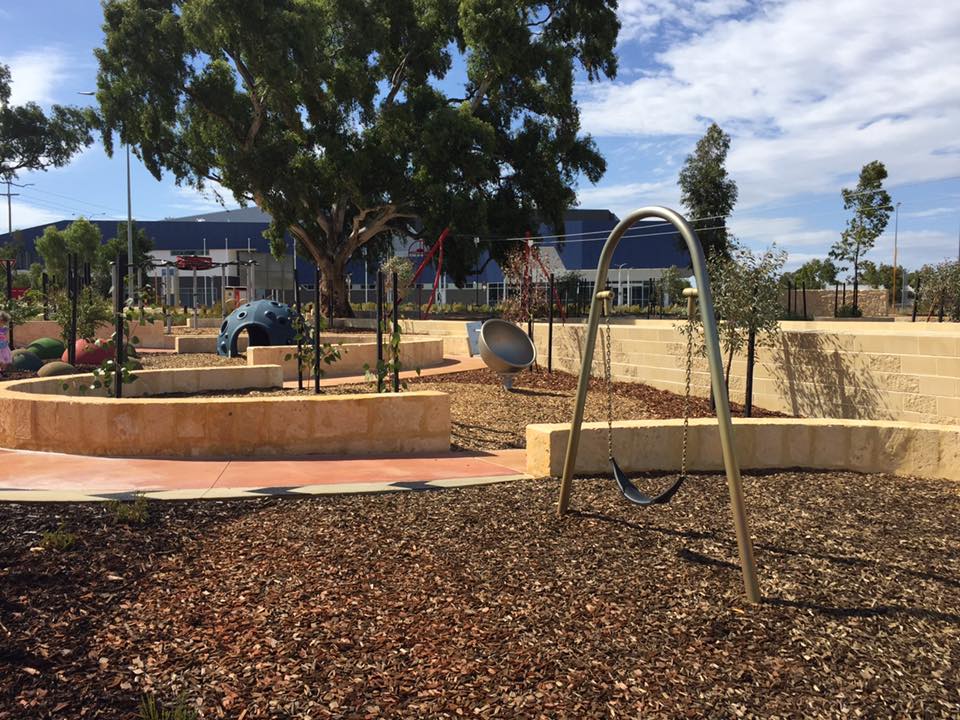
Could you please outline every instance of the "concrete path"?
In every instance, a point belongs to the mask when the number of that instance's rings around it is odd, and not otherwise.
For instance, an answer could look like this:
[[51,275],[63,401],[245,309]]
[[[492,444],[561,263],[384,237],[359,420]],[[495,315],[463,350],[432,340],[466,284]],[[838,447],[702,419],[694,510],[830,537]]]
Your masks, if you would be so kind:
[[[437,489],[525,479],[525,449],[480,453],[452,452],[434,456],[359,458],[328,457],[209,459],[173,459],[107,458],[0,449],[0,502],[69,502],[126,499],[140,492],[150,498],[178,500],[238,498],[271,495],[326,494]],[[449,357],[439,366],[422,370],[421,377],[485,368],[479,357]],[[370,382],[364,375],[321,379],[321,387]],[[403,380],[417,377],[415,370],[400,373]],[[296,380],[283,383],[286,388],[297,388]],[[313,382],[304,381],[307,389]]]
[[130,498],[137,492],[155,499],[217,499],[283,495],[351,493],[438,489],[525,479],[525,449],[483,453],[452,452],[439,455],[365,458],[309,457],[274,459],[190,459],[103,458],[36,452],[0,450],[0,502],[30,502],[95,501]]

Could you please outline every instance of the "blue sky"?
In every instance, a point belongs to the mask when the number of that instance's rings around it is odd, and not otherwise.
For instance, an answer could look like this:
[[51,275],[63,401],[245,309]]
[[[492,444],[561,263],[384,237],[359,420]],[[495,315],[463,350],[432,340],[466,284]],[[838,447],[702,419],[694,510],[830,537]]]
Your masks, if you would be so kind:
[[[759,248],[775,242],[790,253],[790,266],[824,255],[847,221],[838,189],[855,184],[860,166],[876,158],[887,164],[892,200],[901,203],[898,235],[901,261],[911,267],[957,255],[960,215],[960,16],[954,0],[920,0],[910,3],[837,0],[621,0],[620,74],[615,81],[578,85],[584,130],[593,134],[608,161],[608,172],[598,185],[579,188],[582,207],[607,207],[619,214],[649,203],[679,206],[676,177],[684,158],[713,119],[734,137],[727,168],[740,187],[740,201],[731,221],[734,232],[748,245]],[[0,61],[12,66],[14,102],[88,103],[76,92],[95,88],[96,64],[91,51],[101,42],[100,4],[95,0],[5,0],[0,6]],[[32,183],[13,202],[14,227],[25,227],[80,215],[103,218],[125,216],[125,175],[122,156],[107,158],[98,142],[65,168],[21,175],[20,183]],[[215,201],[166,180],[158,183],[133,159],[134,217],[156,219],[219,209]],[[892,262],[893,221],[868,258]]]

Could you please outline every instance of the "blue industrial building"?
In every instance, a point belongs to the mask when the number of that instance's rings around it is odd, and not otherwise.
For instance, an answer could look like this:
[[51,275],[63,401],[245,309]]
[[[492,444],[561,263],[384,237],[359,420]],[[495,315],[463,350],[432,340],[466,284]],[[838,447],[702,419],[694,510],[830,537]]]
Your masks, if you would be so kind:
[[[161,286],[177,296],[177,304],[192,305],[195,297],[200,305],[209,305],[219,300],[221,284],[228,289],[252,289],[254,297],[292,298],[294,258],[290,254],[279,263],[270,256],[267,240],[262,236],[269,218],[255,207],[156,221],[140,221],[135,224],[146,231],[153,243],[152,255],[159,261],[172,260],[181,255],[208,255],[216,262],[239,263],[197,273],[196,293],[191,271],[177,272],[171,268],[158,268],[150,273],[163,276]],[[673,228],[659,221],[640,223],[630,230],[617,249],[611,267],[610,282],[620,293],[620,302],[644,303],[646,284],[672,265],[689,271],[690,257]],[[534,240],[549,271],[557,275],[575,270],[586,282],[592,282],[603,243],[619,219],[608,210],[572,209],[566,215],[563,237],[558,237],[544,225]],[[485,300],[496,301],[504,291],[503,274],[495,262],[480,262],[481,272],[468,278],[469,298],[482,288]],[[361,301],[373,290],[373,268],[365,272],[363,260],[358,256],[348,266],[353,302]],[[20,230],[24,245],[17,262],[21,270],[40,260],[35,249],[36,240],[47,225]],[[303,287],[313,288],[315,272],[310,260],[298,257],[296,276]],[[117,235],[117,220],[92,220],[106,240]],[[434,280],[433,267],[428,267],[417,281],[421,286],[432,287]],[[441,278],[442,300],[459,293],[446,278]],[[450,237],[446,242],[474,242],[471,237]],[[70,221],[50,223],[63,230]],[[398,245],[397,253],[406,254],[407,247]],[[245,265],[246,260],[256,260],[256,266]],[[424,239],[428,248],[432,240]]]

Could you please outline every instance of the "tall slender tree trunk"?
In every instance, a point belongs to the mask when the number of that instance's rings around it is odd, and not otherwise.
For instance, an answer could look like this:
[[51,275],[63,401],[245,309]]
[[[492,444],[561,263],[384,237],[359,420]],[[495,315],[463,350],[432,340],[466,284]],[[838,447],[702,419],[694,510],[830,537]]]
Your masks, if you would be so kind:
[[858,257],[855,257],[854,262],[853,289],[853,297],[852,302],[853,316],[857,316],[858,302],[858,293],[859,271],[859,261]]

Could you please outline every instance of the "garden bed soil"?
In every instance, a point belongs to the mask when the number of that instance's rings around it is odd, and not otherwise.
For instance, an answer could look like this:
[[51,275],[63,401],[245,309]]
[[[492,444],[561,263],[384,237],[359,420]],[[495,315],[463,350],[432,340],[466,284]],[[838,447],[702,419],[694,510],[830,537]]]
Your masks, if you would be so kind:
[[[745,604],[723,476],[695,475],[669,506],[639,511],[623,503],[610,479],[576,481],[572,515],[555,517],[556,481],[530,481],[437,492],[191,503],[150,503],[147,524],[128,527],[105,505],[0,505],[0,718],[135,718],[142,693],[153,693],[162,706],[181,696],[205,718],[503,717],[507,718],[960,717],[960,497],[955,484],[879,475],[786,472],[745,476],[746,493],[764,603]],[[39,550],[42,532],[59,529],[77,535],[69,550]],[[648,484],[663,487],[671,478],[655,478]]]
[[234,357],[230,358],[221,356],[215,353],[190,353],[186,354],[168,353],[142,353],[138,357],[145,369],[191,368],[225,366],[245,366],[247,362],[245,356]]

